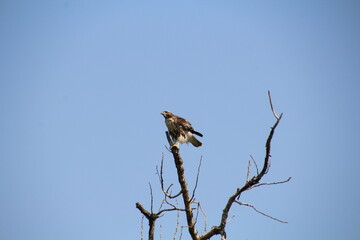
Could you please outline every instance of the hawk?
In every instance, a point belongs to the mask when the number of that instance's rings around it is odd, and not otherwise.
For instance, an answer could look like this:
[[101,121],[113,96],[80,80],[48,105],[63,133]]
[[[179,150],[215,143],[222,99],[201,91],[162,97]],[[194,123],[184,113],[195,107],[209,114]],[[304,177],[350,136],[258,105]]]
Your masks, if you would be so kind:
[[161,113],[164,117],[165,119],[165,123],[168,129],[170,135],[175,145],[178,141],[181,144],[190,142],[193,146],[198,147],[199,147],[203,144],[195,138],[194,134],[202,137],[204,136],[200,133],[194,130],[189,121],[181,117],[175,115],[171,112],[169,111],[165,111]]

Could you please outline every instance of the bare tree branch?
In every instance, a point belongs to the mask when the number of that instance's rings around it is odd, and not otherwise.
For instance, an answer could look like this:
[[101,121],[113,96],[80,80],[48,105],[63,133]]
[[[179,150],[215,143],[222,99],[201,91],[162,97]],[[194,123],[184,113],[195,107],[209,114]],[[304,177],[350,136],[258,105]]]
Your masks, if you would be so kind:
[[141,213],[148,219],[149,225],[149,240],[153,240],[154,238],[155,223],[158,218],[162,216],[162,213],[170,211],[178,211],[176,212],[182,211],[186,211],[186,209],[183,209],[175,207],[167,209],[163,209],[156,213],[150,212],[145,209],[138,201],[136,204],[136,208],[138,208]]
[[[279,116],[277,115],[275,111],[272,103],[272,99],[270,91],[268,91],[268,95],[271,108],[273,114],[276,119],[279,120]],[[280,117],[281,119],[281,116]]]
[[251,165],[250,160],[248,162],[247,173],[246,178],[246,182],[248,182],[249,177],[250,173],[250,169]]
[[[176,240],[176,236],[179,228],[180,222],[180,211],[177,211],[177,217],[176,226],[174,234],[174,238],[172,239]],[[178,203],[176,200],[176,205]]]
[[170,146],[174,145],[173,144],[173,142],[168,131],[166,131],[165,134],[169,143]]
[[162,240],[162,225],[160,225],[160,231],[159,236],[160,234],[160,240]]
[[141,235],[140,233],[141,240],[144,240],[144,234],[143,236],[144,226],[144,216],[143,214],[141,221]]
[[193,190],[192,196],[190,200],[191,201],[194,199],[196,190],[198,185],[198,182],[200,171],[202,160],[202,156],[201,156],[197,172],[197,174],[195,186]]
[[186,209],[183,209],[175,207],[174,208],[168,209],[163,209],[161,210],[156,214],[160,215],[164,212],[169,211],[176,211],[174,210],[179,211],[186,211]]
[[258,176],[259,173],[257,164],[255,160],[251,154],[250,156],[256,168],[257,174]]
[[165,194],[164,202],[166,202],[166,203],[174,208],[176,208],[176,206],[170,202],[168,200]]
[[183,230],[183,226],[181,226],[180,230],[181,228],[180,232],[180,236],[179,240],[183,239],[182,238]]
[[257,184],[249,188],[248,190],[258,187],[268,185],[273,185],[285,183],[290,181],[291,179],[291,177],[289,177],[289,178],[283,181],[273,182],[267,183],[263,183]]
[[143,215],[148,219],[149,223],[149,235],[148,239],[150,240],[154,240],[154,236],[155,224],[156,219],[160,216],[159,215],[148,212],[141,204],[137,202],[136,204],[136,208],[138,208]]
[[240,205],[251,207],[253,209],[257,212],[263,215],[279,222],[284,223],[288,223],[288,222],[280,220],[280,219],[273,217],[258,210],[252,205],[250,204],[237,201],[234,202],[237,203]]
[[205,240],[210,238],[215,235],[220,234],[222,239],[226,239],[226,233],[225,229],[227,222],[229,212],[234,202],[238,202],[235,199],[240,197],[243,192],[258,184],[262,178],[267,172],[270,166],[271,148],[271,141],[275,132],[275,130],[279,123],[281,119],[283,114],[277,115],[275,111],[273,106],[270,92],[268,92],[271,109],[276,119],[275,123],[271,129],[265,145],[266,151],[265,155],[264,162],[261,172],[247,181],[243,187],[237,189],[234,194],[230,196],[226,204],[222,214],[219,226],[214,226],[210,231],[199,237],[199,240]]
[[164,154],[162,154],[162,156],[160,168],[160,172],[159,173],[158,166],[156,166],[156,171],[157,175],[158,175],[162,190],[165,195],[166,196],[172,199],[173,198],[177,198],[181,193],[181,189],[180,192],[178,194],[174,195],[169,194],[169,191],[173,184],[169,184],[171,185],[165,190],[164,186],[163,171]]
[[[189,232],[193,233],[193,236],[197,237],[193,215],[193,210],[197,209],[190,206],[192,202],[190,199],[189,193],[187,185],[185,178],[184,173],[183,161],[179,153],[179,148],[172,145],[171,150],[172,154],[173,152],[176,167],[178,171],[178,179],[181,187],[181,191],[177,194],[173,196],[169,194],[169,190],[173,184],[170,185],[166,190],[164,189],[163,168],[163,163],[164,157],[162,157],[160,172],[157,166],[156,169],[158,175],[162,190],[164,194],[164,198],[157,213],[153,213],[153,196],[152,187],[150,183],[149,184],[150,189],[151,205],[151,212],[147,211],[140,203],[136,203],[136,206],[144,216],[148,219],[149,223],[149,239],[152,240],[154,239],[154,229],[155,223],[157,218],[161,217],[164,212],[175,211],[179,212],[182,211],[186,212],[187,217],[189,226],[188,225]],[[179,208],[167,200],[181,196],[179,195],[183,195],[184,204],[185,208]],[[173,208],[162,209],[164,202]],[[198,176],[196,182],[196,186],[197,186],[200,168],[201,162],[200,163],[198,171]],[[168,137],[169,143],[172,143],[170,137]],[[194,193],[195,194],[196,187],[195,186]]]
[[150,194],[151,198],[151,213],[153,213],[153,196],[152,187],[149,181]]
[[199,208],[202,213],[204,217],[204,232],[208,231],[207,230],[207,214],[206,216],[205,212],[202,207],[200,203],[201,202],[194,201],[192,202],[198,205],[197,209],[196,207],[197,211],[196,221],[197,223],[198,212],[199,214]]
[[[168,200],[166,196],[165,197],[163,201],[167,203],[168,205],[172,207],[171,209],[167,209],[159,210],[158,214],[160,215],[162,212],[167,211],[171,211],[175,210],[180,211],[187,211],[184,209],[179,208],[170,202]],[[191,208],[194,210],[197,208]],[[176,202],[177,204],[177,201]]]
[[186,217],[188,225],[188,230],[193,240],[194,239],[198,239],[197,232],[195,225],[194,219],[189,192],[184,172],[183,161],[181,157],[179,152],[179,148],[175,147],[171,147],[172,155],[173,153],[174,160],[177,170],[178,180],[182,190],[182,195],[184,204],[186,211]]

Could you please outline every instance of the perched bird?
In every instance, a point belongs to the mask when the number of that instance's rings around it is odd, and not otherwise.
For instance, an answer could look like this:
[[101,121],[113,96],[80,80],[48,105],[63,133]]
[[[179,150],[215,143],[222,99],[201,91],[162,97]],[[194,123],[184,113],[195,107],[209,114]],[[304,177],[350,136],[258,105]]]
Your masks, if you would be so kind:
[[198,147],[199,147],[203,144],[195,138],[194,134],[202,137],[204,136],[200,133],[194,130],[189,121],[185,119],[175,115],[171,112],[169,111],[165,111],[161,113],[164,117],[165,119],[165,123],[168,129],[168,131],[175,145],[178,141],[181,144],[190,142],[193,146]]

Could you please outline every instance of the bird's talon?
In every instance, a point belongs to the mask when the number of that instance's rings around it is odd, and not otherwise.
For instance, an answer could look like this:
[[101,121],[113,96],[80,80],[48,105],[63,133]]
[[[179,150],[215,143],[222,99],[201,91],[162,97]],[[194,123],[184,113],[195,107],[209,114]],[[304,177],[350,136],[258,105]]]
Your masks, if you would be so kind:
[[170,148],[171,149],[175,148],[179,149],[179,146],[177,144],[173,144]]

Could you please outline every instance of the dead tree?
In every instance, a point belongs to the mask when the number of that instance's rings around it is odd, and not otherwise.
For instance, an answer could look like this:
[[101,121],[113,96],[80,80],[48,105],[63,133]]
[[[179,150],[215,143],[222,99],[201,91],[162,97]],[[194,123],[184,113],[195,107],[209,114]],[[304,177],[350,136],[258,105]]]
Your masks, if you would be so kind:
[[[265,155],[263,165],[260,172],[255,160],[250,156],[255,165],[257,174],[249,179],[250,173],[250,160],[249,160],[245,185],[241,187],[237,188],[233,194],[229,198],[225,205],[220,218],[219,225],[213,227],[202,235],[199,235],[196,226],[196,217],[194,217],[194,210],[202,207],[199,202],[194,201],[194,197],[199,175],[201,160],[199,167],[195,187],[191,195],[190,194],[184,172],[183,160],[181,157],[179,148],[175,146],[167,131],[166,133],[167,139],[171,147],[169,150],[173,155],[175,166],[177,170],[178,181],[181,189],[177,194],[173,195],[171,194],[170,189],[173,185],[171,184],[166,190],[164,186],[163,173],[163,158],[162,158],[160,170],[157,167],[157,172],[163,193],[164,193],[164,199],[158,212],[154,213],[153,210],[153,199],[151,186],[150,184],[151,196],[151,212],[147,211],[140,203],[136,203],[136,206],[147,219],[149,223],[149,240],[154,240],[154,230],[156,220],[166,212],[170,211],[185,212],[188,232],[193,240],[204,240],[209,239],[216,235],[220,235],[222,240],[226,240],[226,225],[228,221],[229,212],[234,203],[236,204],[253,208],[257,212],[265,216],[285,224],[286,222],[273,217],[258,210],[251,204],[240,202],[239,199],[242,193],[251,189],[262,186],[280,184],[290,181],[291,177],[284,181],[265,183],[260,182],[264,175],[268,173],[270,165],[271,149],[271,142],[276,129],[281,119],[283,114],[277,115],[273,106],[270,92],[268,92],[270,106],[273,114],[276,120],[274,125],[272,126],[265,145]],[[169,200],[180,198],[181,195],[184,208],[180,208]],[[193,208],[193,204],[197,204],[197,208]],[[168,208],[164,208],[164,205],[169,206]]]

